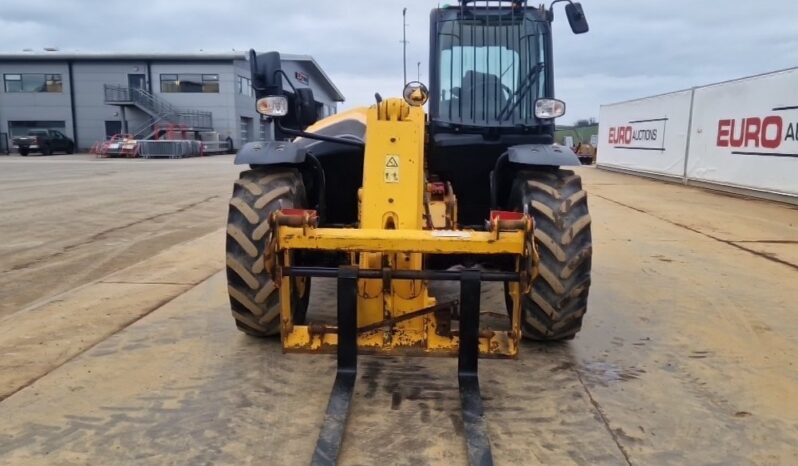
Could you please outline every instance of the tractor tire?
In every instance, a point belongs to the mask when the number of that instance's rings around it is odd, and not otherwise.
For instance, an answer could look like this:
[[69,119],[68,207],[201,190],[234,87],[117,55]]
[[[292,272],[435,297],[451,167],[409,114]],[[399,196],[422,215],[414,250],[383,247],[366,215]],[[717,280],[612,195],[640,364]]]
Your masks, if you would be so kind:
[[[524,211],[533,217],[535,224],[534,235],[540,258],[538,275],[533,282],[531,292],[522,297],[522,329],[524,337],[531,340],[550,341],[572,339],[580,330],[587,307],[592,255],[592,240],[586,192],[582,188],[581,177],[568,170],[555,169],[541,170],[519,172],[512,187],[510,205],[517,211]],[[507,292],[505,296],[510,312],[511,300]]]
[[[270,231],[269,216],[276,210],[284,208],[300,208],[305,206],[305,191],[301,176],[297,170],[283,167],[275,167],[243,171],[235,184],[229,206],[226,243],[226,269],[231,310],[238,329],[251,336],[264,337],[280,334],[280,306],[279,291],[275,286],[269,274],[264,268],[264,256]],[[310,296],[310,279],[295,278],[292,305],[294,323],[303,323]]]

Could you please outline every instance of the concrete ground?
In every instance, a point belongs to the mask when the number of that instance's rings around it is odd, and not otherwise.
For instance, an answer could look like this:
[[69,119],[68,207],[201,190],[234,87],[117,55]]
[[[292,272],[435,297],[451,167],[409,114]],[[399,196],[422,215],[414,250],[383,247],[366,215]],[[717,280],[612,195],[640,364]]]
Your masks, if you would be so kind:
[[[282,355],[278,342],[251,339],[237,332],[229,315],[222,264],[224,203],[237,170],[224,158],[165,161],[99,161],[78,159],[0,160],[2,269],[75,257],[62,268],[63,280],[78,274],[86,263],[114,263],[103,276],[77,278],[78,288],[57,294],[42,286],[46,300],[15,297],[28,280],[10,271],[3,274],[3,301],[18,299],[21,304],[7,306],[0,330],[0,464],[308,464],[334,376],[334,361],[330,356]],[[518,361],[484,360],[480,367],[483,394],[496,464],[798,464],[798,208],[736,197],[583,167],[580,171],[590,195],[594,242],[593,281],[585,327],[574,341],[554,345],[524,344]],[[341,464],[463,464],[465,460],[454,359],[363,357]],[[149,232],[133,233],[127,224],[146,217],[144,206],[130,201],[132,192],[165,214],[162,222],[143,220]],[[316,282],[310,312],[332,312],[330,282]],[[146,252],[117,265],[117,249],[132,244],[148,245]],[[60,244],[37,263],[26,254],[47,241]],[[502,309],[499,289],[486,289],[485,311]],[[68,254],[96,243],[99,249],[93,261]],[[78,209],[87,192],[104,193],[103,201]],[[175,214],[169,199],[179,199],[187,208]],[[173,229],[159,244],[159,227]],[[31,220],[52,216],[60,216],[46,225]],[[106,230],[128,239],[95,236]],[[47,192],[37,181],[47,169]],[[30,276],[50,281],[44,268]],[[10,205],[11,195],[28,207]],[[173,187],[180,180],[183,194]],[[100,214],[121,211],[118,217]]]
[[0,288],[0,318],[38,301],[100,278],[155,254],[169,247],[224,227],[228,199],[232,189],[230,183],[239,171],[232,163],[232,156],[218,156],[201,159],[186,159],[174,164],[167,160],[144,160],[100,159],[86,154],[67,156],[0,156],[0,239]]

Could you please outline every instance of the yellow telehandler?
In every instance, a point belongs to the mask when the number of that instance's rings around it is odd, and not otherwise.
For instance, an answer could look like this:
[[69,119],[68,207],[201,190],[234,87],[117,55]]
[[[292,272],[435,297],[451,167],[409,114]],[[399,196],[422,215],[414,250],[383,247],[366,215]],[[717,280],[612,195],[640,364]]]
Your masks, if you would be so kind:
[[[551,28],[553,9],[527,6],[526,1],[463,1],[432,10],[430,26],[430,88],[416,81],[407,84],[401,98],[376,98],[376,103],[318,120],[312,90],[292,84],[280,66],[280,53],[249,54],[258,112],[274,120],[279,140],[250,142],[237,153],[236,163],[250,166],[236,181],[230,203],[227,233],[227,273],[232,314],[239,329],[252,336],[280,335],[284,352],[337,353],[338,370],[311,464],[336,464],[356,381],[357,354],[456,355],[467,452],[470,464],[492,465],[491,448],[483,416],[477,369],[478,357],[515,358],[522,336],[537,340],[569,340],[579,331],[586,309],[591,263],[590,215],[579,175],[560,167],[580,165],[569,148],[554,145],[555,119],[564,113],[565,103],[554,98]],[[323,276],[337,281],[337,323],[315,321],[308,312],[311,279]],[[480,324],[481,283],[503,282],[509,323],[496,329]],[[461,295],[457,301],[439,302],[427,286],[432,281],[458,281]],[[587,33],[588,27],[581,5],[565,0],[565,12],[574,33]]]

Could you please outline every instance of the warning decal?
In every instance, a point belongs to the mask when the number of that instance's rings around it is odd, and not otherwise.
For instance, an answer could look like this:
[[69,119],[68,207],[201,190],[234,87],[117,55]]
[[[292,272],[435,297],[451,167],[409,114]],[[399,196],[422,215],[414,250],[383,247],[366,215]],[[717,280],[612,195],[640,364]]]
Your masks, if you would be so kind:
[[399,183],[399,167],[400,157],[397,155],[388,154],[390,155],[386,155],[385,161],[384,172],[384,182],[389,183]]

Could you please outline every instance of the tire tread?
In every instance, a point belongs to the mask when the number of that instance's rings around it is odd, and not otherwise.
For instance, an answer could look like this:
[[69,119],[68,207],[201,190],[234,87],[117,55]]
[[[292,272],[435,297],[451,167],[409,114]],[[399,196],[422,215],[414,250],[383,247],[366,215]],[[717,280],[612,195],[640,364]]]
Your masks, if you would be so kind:
[[531,292],[522,298],[523,311],[522,328],[524,337],[535,340],[560,340],[573,338],[580,329],[587,305],[592,257],[591,219],[588,211],[587,194],[582,188],[581,177],[570,170],[555,169],[551,170],[531,170],[518,173],[511,195],[511,204],[515,209],[528,212],[535,221],[535,238],[540,257],[539,274],[533,283]]
[[263,258],[270,227],[268,219],[272,212],[280,208],[302,207],[305,202],[304,187],[300,173],[296,169],[284,167],[269,167],[244,171],[234,184],[232,197],[229,204],[226,246],[227,253],[226,268],[228,283],[228,291],[232,313],[238,329],[249,335],[261,337],[279,334],[280,326],[280,316],[279,292],[264,267]]

